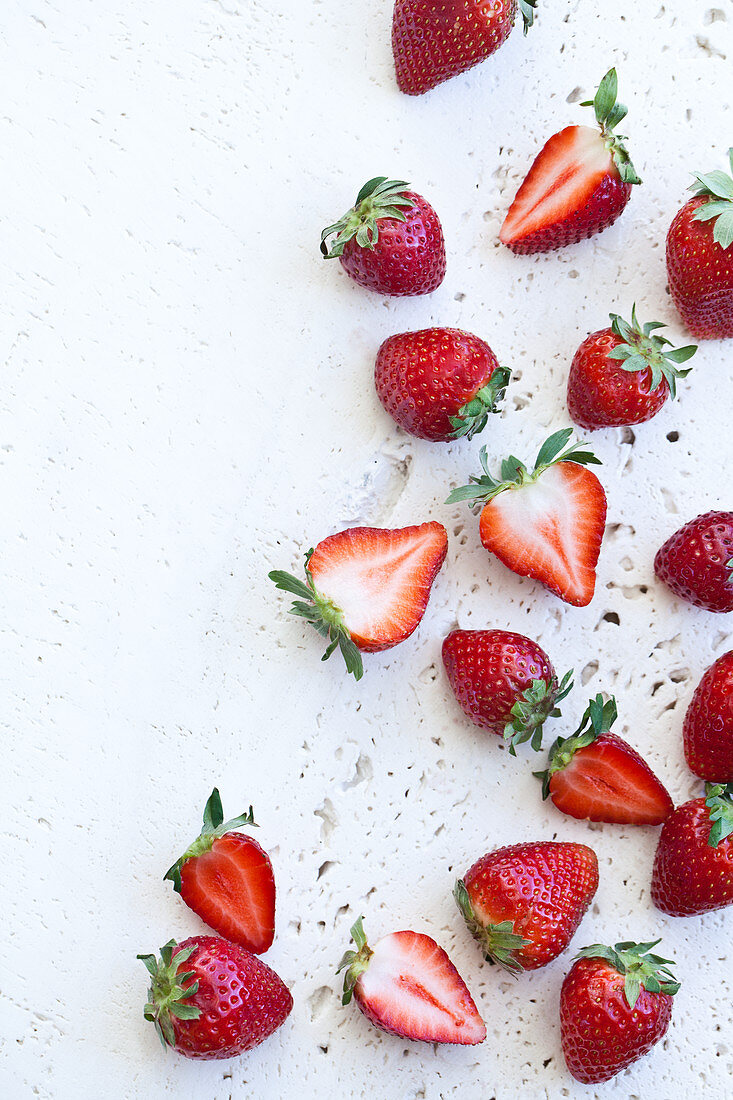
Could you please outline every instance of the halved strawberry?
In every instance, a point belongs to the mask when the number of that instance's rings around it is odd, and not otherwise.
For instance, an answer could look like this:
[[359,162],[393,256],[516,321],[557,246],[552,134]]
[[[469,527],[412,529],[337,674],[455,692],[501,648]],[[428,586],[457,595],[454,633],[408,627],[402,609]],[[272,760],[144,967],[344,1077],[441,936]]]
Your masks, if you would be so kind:
[[412,931],[399,931],[381,938],[372,949],[368,946],[360,916],[350,931],[357,948],[346,952],[336,972],[345,971],[342,1004],[347,1005],[353,996],[364,1015],[375,1025],[385,1031],[409,1039],[429,1042],[474,1045],[486,1039],[486,1028],[465,984],[444,950],[430,936]]
[[188,906],[208,925],[222,936],[256,954],[265,953],[273,943],[275,920],[275,883],[270,857],[253,838],[235,831],[244,826],[256,826],[251,805],[247,813],[224,822],[219,790],[215,787],[204,809],[202,832],[181,857],[165,874]]
[[502,462],[500,481],[489,473],[486,446],[481,449],[480,460],[484,475],[470,478],[473,483],[453,490],[446,503],[467,500],[484,504],[480,520],[480,534],[483,545],[517,574],[537,579],[562,599],[576,606],[586,606],[592,598],[595,585],[595,569],[599,556],[606,515],[606,495],[598,479],[585,465],[600,462],[591,452],[579,449],[583,444],[574,444],[566,448],[573,429],[563,429],[547,439],[541,448],[531,473],[519,459],[511,455]]
[[580,819],[611,823],[658,825],[663,823],[673,810],[673,802],[668,792],[643,759],[627,742],[609,731],[617,716],[616,700],[612,698],[604,704],[602,695],[598,694],[586,710],[579,729],[568,738],[558,737],[549,753],[547,771],[535,774],[543,781],[543,800],[549,796],[557,808],[567,815]]
[[378,651],[397,645],[412,634],[424,614],[433,582],[445,559],[447,548],[447,532],[441,524],[434,521],[395,530],[362,527],[352,528],[328,537],[306,554],[306,583],[283,571],[273,571],[268,574],[277,587],[301,597],[291,606],[291,612],[305,618],[329,643],[323,658],[327,660],[338,644],[349,671],[359,680],[363,673],[360,651]]
[[594,100],[583,102],[582,106],[593,106],[600,131],[586,126],[569,126],[551,137],[535,159],[508,212],[500,232],[500,240],[515,253],[523,254],[550,251],[584,239],[606,228],[616,220],[627,204],[633,184],[640,183],[620,135],[614,134],[613,130],[627,114],[627,108],[617,102],[617,74],[613,67],[602,79]]

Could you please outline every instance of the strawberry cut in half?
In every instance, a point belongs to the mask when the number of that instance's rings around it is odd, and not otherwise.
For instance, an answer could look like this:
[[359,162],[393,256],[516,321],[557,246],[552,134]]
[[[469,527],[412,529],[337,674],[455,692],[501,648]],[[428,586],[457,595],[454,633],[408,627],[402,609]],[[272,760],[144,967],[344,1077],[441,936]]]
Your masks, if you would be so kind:
[[291,612],[306,619],[329,643],[322,659],[326,660],[338,645],[349,671],[359,680],[364,672],[360,651],[372,652],[391,648],[408,638],[417,627],[426,609],[433,582],[445,559],[447,551],[447,532],[439,522],[429,522],[396,530],[362,527],[351,528],[326,538],[306,554],[306,583],[283,571],[273,571],[268,574],[276,587],[300,597],[292,604]]
[[607,505],[605,493],[598,479],[586,466],[600,461],[580,443],[568,445],[573,429],[564,429],[550,436],[542,446],[531,471],[516,457],[510,456],[502,462],[500,480],[489,473],[486,446],[479,452],[483,475],[470,478],[471,483],[450,492],[447,504],[465,500],[484,505],[480,517],[480,536],[483,545],[516,574],[538,580],[563,600],[575,606],[586,606],[591,600],[595,589],[596,571],[605,524]]
[[618,715],[614,697],[605,702],[599,693],[590,703],[576,732],[567,738],[558,737],[550,750],[547,770],[536,774],[543,782],[543,799],[550,797],[555,806],[568,816],[599,822],[623,824],[661,825],[673,811],[673,802],[668,792],[636,750],[610,730]]
[[733,905],[733,785],[705,784],[705,796],[691,800],[676,808],[665,823],[660,836],[653,866],[651,896],[656,907],[670,916],[692,916]]
[[705,672],[695,691],[686,713],[683,726],[684,753],[689,769],[698,777],[712,783],[728,784],[733,782],[733,650],[722,655]]
[[427,1042],[473,1045],[483,1042],[486,1036],[486,1028],[463,980],[443,949],[430,936],[412,931],[395,932],[380,939],[372,949],[368,945],[360,916],[350,931],[357,949],[345,952],[337,972],[345,971],[342,1003],[347,1006],[353,997],[363,1014],[378,1028],[403,1038]]
[[641,182],[635,171],[621,137],[613,131],[627,114],[627,108],[617,102],[617,74],[613,67],[603,78],[594,99],[580,105],[593,106],[600,131],[581,125],[569,126],[551,137],[536,157],[507,214],[499,235],[501,242],[518,255],[552,251],[594,235],[614,223],[627,205],[633,185]]
[[668,586],[676,596],[696,606],[712,612],[723,613],[733,611],[733,511],[710,511],[690,520],[669,537],[655,554],[654,567],[656,576]]
[[270,857],[253,838],[236,831],[244,827],[256,827],[251,805],[247,813],[224,822],[219,790],[215,787],[204,809],[202,832],[165,875],[188,906],[210,927],[228,940],[238,944],[254,954],[262,954],[272,946],[275,927],[275,883]]

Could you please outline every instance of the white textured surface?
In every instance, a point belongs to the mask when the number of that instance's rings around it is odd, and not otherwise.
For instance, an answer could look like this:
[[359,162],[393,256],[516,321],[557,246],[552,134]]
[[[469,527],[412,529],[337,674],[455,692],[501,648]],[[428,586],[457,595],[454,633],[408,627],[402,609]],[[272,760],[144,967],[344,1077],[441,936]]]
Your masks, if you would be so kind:
[[[3,655],[6,743],[1,847],[5,944],[0,971],[3,1097],[112,1098],[378,1097],[382,1100],[594,1097],[564,1071],[556,1003],[569,956],[516,983],[482,963],[451,901],[452,880],[487,848],[551,836],[591,842],[601,860],[601,889],[575,943],[661,936],[683,982],[666,1042],[598,1093],[604,1097],[686,1098],[731,1078],[733,1041],[730,998],[720,993],[730,969],[731,912],[673,921],[652,909],[647,888],[657,831],[579,824],[542,805],[527,757],[515,761],[463,718],[441,673],[440,641],[453,624],[518,628],[543,644],[558,667],[584,673],[553,733],[571,730],[591,691],[615,691],[623,729],[682,801],[697,791],[680,752],[683,711],[702,670],[731,644],[731,621],[676,603],[652,578],[655,547],[684,520],[710,507],[730,506],[730,346],[705,345],[678,402],[645,427],[596,436],[610,508],[596,597],[587,609],[570,608],[486,557],[468,509],[443,505],[448,487],[475,469],[478,441],[442,448],[399,434],[375,400],[370,376],[377,345],[390,333],[441,322],[477,331],[515,372],[505,413],[483,437],[493,453],[532,456],[549,430],[566,424],[563,383],[578,341],[612,310],[671,321],[671,336],[685,340],[665,292],[663,237],[694,168],[722,167],[730,135],[733,4],[728,0],[613,1],[543,0],[537,26],[525,41],[518,31],[489,63],[417,100],[395,91],[389,45],[390,0],[265,0],[6,0],[0,25],[2,471],[5,554]],[[147,979],[135,953],[203,929],[160,877],[194,832],[203,802],[215,782],[232,814],[252,800],[277,869],[279,934],[267,959],[291,985],[297,1007],[277,1037],[238,1061],[200,1065],[163,1052],[141,1014]],[[368,659],[362,683],[347,681],[336,657],[321,666],[318,639],[292,618],[264,575],[270,567],[293,568],[321,536],[357,522],[396,526],[431,518],[447,524],[451,549],[420,630],[403,647]],[[585,113],[576,105],[616,62],[634,161],[644,180],[618,224],[595,240],[547,257],[516,259],[495,243],[503,212],[541,141]],[[359,911],[372,937],[408,925],[436,936],[464,974],[490,1029],[485,1045],[471,1050],[424,1048],[378,1034],[356,1010],[340,1008],[334,969]],[[319,229],[344,211],[364,179],[381,171],[413,182],[441,214],[449,252],[447,279],[430,299],[385,301],[358,288],[317,255]]]

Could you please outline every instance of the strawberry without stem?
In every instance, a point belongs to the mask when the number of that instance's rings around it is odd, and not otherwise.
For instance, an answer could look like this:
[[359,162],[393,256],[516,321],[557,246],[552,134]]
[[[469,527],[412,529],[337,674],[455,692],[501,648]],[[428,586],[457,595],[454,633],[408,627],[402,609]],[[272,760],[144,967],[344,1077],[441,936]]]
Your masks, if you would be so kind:
[[602,696],[598,694],[585,712],[579,729],[568,738],[559,737],[550,750],[547,771],[535,774],[543,781],[543,800],[549,796],[556,807],[564,813],[575,818],[608,823],[660,825],[673,810],[673,802],[668,792],[636,750],[609,730],[617,716],[616,700],[612,698],[604,704]]
[[565,950],[587,910],[598,887],[598,865],[595,853],[585,845],[554,842],[520,844],[495,850],[480,858],[456,884],[454,896],[469,930],[481,946],[486,958],[515,974],[544,966]]
[[697,606],[713,612],[727,612],[733,610],[733,511],[710,511],[686,523],[667,540],[657,552],[654,562],[655,573],[677,596]]
[[677,808],[668,818],[660,835],[654,862],[651,891],[652,900],[659,909],[672,916],[686,916],[699,914],[733,904],[733,786],[706,784],[706,797],[692,800]]
[[696,689],[685,716],[683,728],[684,752],[688,767],[698,777],[713,783],[733,783],[733,651],[729,651],[716,660],[706,671]]
[[372,948],[368,946],[360,917],[350,931],[357,949],[346,951],[337,971],[345,970],[342,1004],[347,1005],[353,996],[364,1015],[375,1025],[385,1031],[409,1039],[430,1042],[476,1045],[486,1038],[486,1029],[466,986],[444,950],[429,936],[411,931],[400,931],[384,937]]
[[283,571],[272,571],[268,575],[277,587],[300,597],[291,607],[291,612],[304,618],[329,642],[323,661],[339,646],[349,672],[358,680],[364,672],[360,652],[384,650],[402,642],[417,628],[426,608],[432,584],[444,561],[447,551],[447,533],[441,523],[428,523],[394,530],[360,527],[350,529],[328,537],[306,554],[306,583]]
[[603,78],[593,101],[583,102],[582,106],[593,106],[600,131],[584,126],[567,127],[549,139],[534,161],[507,214],[499,236],[501,241],[515,253],[524,254],[551,251],[582,240],[610,226],[619,216],[628,202],[633,184],[640,184],[621,137],[612,132],[627,114],[627,108],[617,102],[617,73],[612,68]]
[[248,812],[224,823],[219,790],[215,787],[204,809],[202,832],[163,878],[171,880],[185,902],[206,924],[226,938],[257,954],[266,952],[273,942],[275,917],[275,884],[270,858],[254,839],[235,831],[244,826],[256,826],[251,805]]
[[511,372],[501,367],[488,344],[473,334],[450,328],[433,328],[390,336],[380,347],[375,364],[375,385],[381,403],[399,426],[413,435],[433,441],[447,441],[463,436],[471,438],[485,428],[489,414],[497,411],[496,402],[503,397]]
[[600,462],[591,452],[581,450],[582,444],[567,445],[573,430],[565,428],[549,437],[540,449],[532,471],[512,455],[502,462],[500,481],[489,473],[486,447],[481,449],[480,460],[484,473],[479,477],[471,477],[472,484],[452,490],[446,503],[467,500],[483,504],[480,521],[480,534],[483,545],[518,575],[537,579],[563,600],[577,606],[586,606],[592,598],[595,585],[595,573],[606,519],[606,495],[598,479],[585,465]]

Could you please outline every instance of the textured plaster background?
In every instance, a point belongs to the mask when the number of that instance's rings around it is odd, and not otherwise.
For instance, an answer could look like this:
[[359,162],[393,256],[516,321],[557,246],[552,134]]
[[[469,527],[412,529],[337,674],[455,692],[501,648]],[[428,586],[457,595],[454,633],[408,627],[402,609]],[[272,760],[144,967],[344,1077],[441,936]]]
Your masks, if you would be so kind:
[[[371,1097],[381,1100],[690,1097],[731,1079],[733,1042],[729,996],[731,912],[674,921],[654,911],[647,890],[657,830],[579,824],[542,805],[527,754],[517,761],[464,719],[441,672],[440,641],[452,626],[517,628],[541,642],[560,670],[574,666],[579,682],[551,733],[571,731],[592,692],[616,692],[622,731],[645,753],[679,802],[698,792],[680,751],[683,713],[703,668],[733,644],[731,621],[675,602],[652,576],[655,548],[687,518],[711,507],[730,507],[730,347],[711,342],[700,351],[678,401],[648,425],[594,436],[610,507],[596,595],[588,609],[571,608],[487,558],[468,508],[443,504],[448,488],[475,470],[479,441],[443,447],[407,438],[382,412],[370,382],[375,350],[389,333],[441,323],[477,331],[514,372],[505,411],[483,435],[491,453],[532,457],[548,432],[566,424],[564,381],[575,346],[612,311],[669,321],[671,337],[688,343],[665,292],[664,234],[695,169],[723,167],[731,133],[732,2],[542,0],[536,27],[525,41],[518,29],[491,61],[419,100],[399,95],[391,71],[389,0],[347,3],[336,0],[6,0],[0,19],[0,446],[4,542],[2,908],[0,1092],[9,1099]],[[667,1039],[646,1059],[595,1093],[567,1076],[560,1051],[556,1001],[570,955],[516,983],[483,963],[450,898],[454,878],[489,847],[546,836],[590,842],[601,861],[601,887],[575,943],[659,936],[683,983]],[[196,832],[201,808],[215,782],[231,814],[254,802],[262,842],[273,854],[278,886],[278,936],[267,959],[293,988],[293,1017],[268,1044],[233,1062],[197,1064],[164,1052],[141,1016],[147,977],[135,954],[204,929],[160,877]],[[363,682],[347,681],[337,657],[321,666],[319,639],[286,613],[287,601],[265,579],[270,567],[297,568],[305,548],[353,523],[398,526],[431,518],[448,526],[451,550],[420,629],[400,649],[367,658]],[[516,259],[496,243],[503,214],[538,147],[555,129],[591,117],[578,107],[612,62],[618,66],[631,152],[644,182],[615,228],[558,254]],[[339,1003],[334,969],[359,912],[372,938],[407,925],[431,933],[451,952],[490,1028],[486,1044],[474,1049],[432,1049],[382,1035]],[[428,299],[382,301],[318,258],[319,230],[346,210],[363,180],[379,172],[410,181],[440,212],[450,256],[445,284]]]

